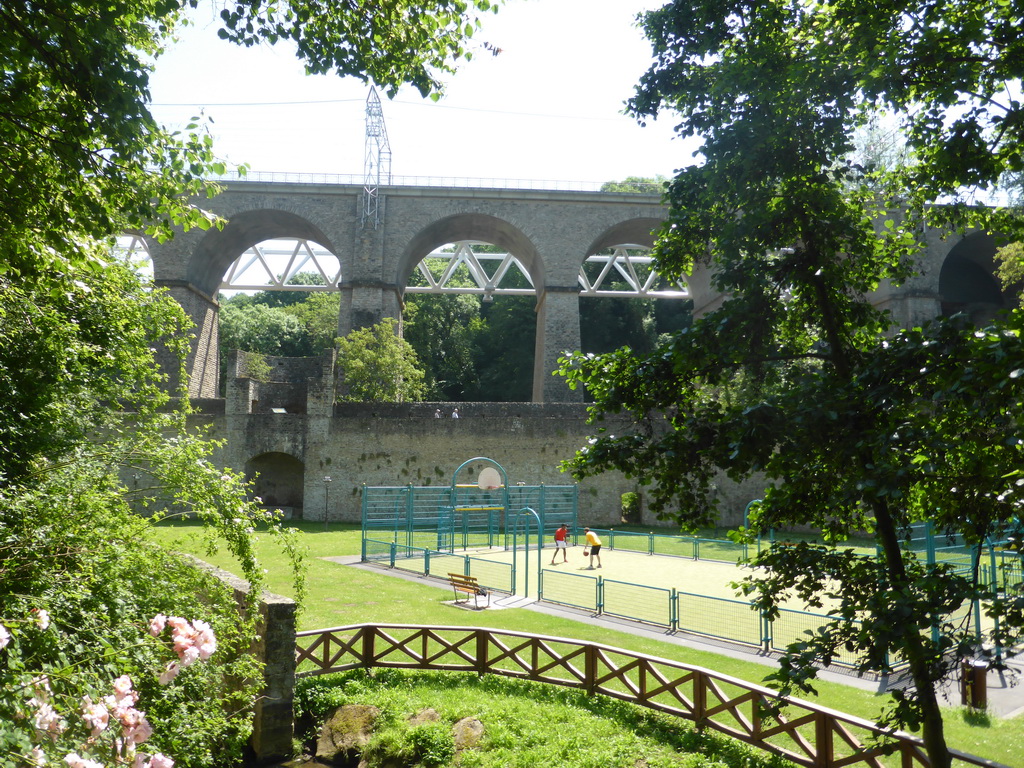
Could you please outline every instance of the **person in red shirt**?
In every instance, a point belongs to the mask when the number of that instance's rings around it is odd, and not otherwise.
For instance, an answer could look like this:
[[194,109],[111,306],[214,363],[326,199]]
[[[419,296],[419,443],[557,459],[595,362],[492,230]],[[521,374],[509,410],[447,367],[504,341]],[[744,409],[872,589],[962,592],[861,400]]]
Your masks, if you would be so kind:
[[567,562],[567,548],[568,550],[567,537],[568,529],[566,524],[562,524],[561,527],[556,530],[554,535],[555,547],[551,564],[554,565],[558,552],[561,551],[563,555],[563,562]]

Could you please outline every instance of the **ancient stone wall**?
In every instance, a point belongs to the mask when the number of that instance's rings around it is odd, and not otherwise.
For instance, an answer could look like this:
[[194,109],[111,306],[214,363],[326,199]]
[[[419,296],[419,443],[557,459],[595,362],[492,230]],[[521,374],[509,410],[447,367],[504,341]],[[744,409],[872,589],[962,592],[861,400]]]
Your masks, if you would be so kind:
[[[329,521],[361,521],[361,486],[450,485],[455,469],[468,459],[481,456],[497,461],[508,473],[509,483],[568,485],[574,480],[558,468],[585,444],[595,430],[586,424],[586,406],[579,404],[486,403],[437,403],[381,404],[338,404],[329,418],[300,414],[222,414],[200,411],[192,419],[212,426],[211,437],[229,438],[216,459],[242,472],[255,457],[278,453],[297,458],[304,465],[303,506],[292,513],[308,520],[323,520],[325,507]],[[620,523],[622,493],[645,491],[620,473],[610,472],[579,483],[579,524],[610,528]],[[724,524],[740,523],[745,505],[761,491],[755,482],[741,487],[723,480],[718,490]],[[644,505],[642,523],[648,526],[656,522]],[[607,421],[602,425],[612,429],[628,425]],[[461,418],[452,418],[451,413],[457,406]]]

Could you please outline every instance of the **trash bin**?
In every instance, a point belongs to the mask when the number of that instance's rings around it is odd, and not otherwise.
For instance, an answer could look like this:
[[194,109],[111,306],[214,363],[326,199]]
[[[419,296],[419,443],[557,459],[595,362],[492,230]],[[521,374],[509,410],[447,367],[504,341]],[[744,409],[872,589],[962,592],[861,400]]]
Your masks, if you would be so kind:
[[961,664],[960,688],[961,692],[961,703],[965,706],[978,709],[984,709],[987,705],[987,677],[988,663],[982,660],[964,659]]

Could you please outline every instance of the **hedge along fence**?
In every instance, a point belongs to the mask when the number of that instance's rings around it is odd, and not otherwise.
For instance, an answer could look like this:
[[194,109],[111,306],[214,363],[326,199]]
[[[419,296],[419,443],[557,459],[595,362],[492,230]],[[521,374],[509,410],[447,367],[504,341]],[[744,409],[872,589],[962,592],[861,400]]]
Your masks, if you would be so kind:
[[[384,625],[361,624],[298,633],[296,651],[300,677],[350,669],[383,667],[414,670],[442,670],[492,674],[559,685],[616,698],[695,722],[696,727],[710,729],[779,755],[808,768],[837,768],[844,765],[876,768],[932,768],[921,740],[904,733],[880,728],[874,723],[792,698],[780,697],[775,691],[702,668],[594,643],[511,631],[478,628],[388,624]],[[950,749],[954,766],[1009,767]]]

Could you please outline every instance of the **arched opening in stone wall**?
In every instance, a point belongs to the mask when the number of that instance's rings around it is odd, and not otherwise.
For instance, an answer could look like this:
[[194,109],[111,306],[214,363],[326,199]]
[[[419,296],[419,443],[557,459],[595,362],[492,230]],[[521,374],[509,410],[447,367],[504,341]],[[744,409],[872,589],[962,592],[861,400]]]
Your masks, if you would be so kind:
[[947,316],[959,313],[967,313],[976,325],[983,325],[991,321],[998,312],[1016,306],[1015,292],[1003,290],[997,277],[994,257],[997,246],[995,238],[989,234],[977,233],[965,237],[950,250],[943,262],[939,277],[939,292],[941,301],[942,313]]
[[429,390],[425,399],[444,401],[528,402],[532,399],[537,332],[537,294],[544,274],[542,261],[533,244],[516,226],[488,214],[457,214],[431,223],[412,238],[398,266],[397,283],[403,287],[403,335],[416,350],[426,370]]
[[581,348],[582,352],[600,354],[627,347],[641,354],[652,351],[662,335],[680,330],[690,323],[692,304],[688,287],[684,282],[672,283],[656,273],[648,246],[626,243],[603,249],[587,258],[580,270],[580,308]]
[[[304,305],[310,295],[318,302],[337,304],[338,286],[344,257],[338,254],[330,238],[306,217],[287,210],[258,208],[227,214],[227,225],[204,232],[189,254],[184,271],[173,275],[174,284],[183,281],[189,286],[177,296],[196,323],[200,343],[191,377],[203,379],[202,389],[225,395],[225,362],[232,349],[284,357],[317,355],[320,345],[309,341],[310,313]],[[325,309],[320,316],[330,316],[330,330],[323,334],[333,342],[337,327],[337,310]],[[175,255],[173,248],[166,262],[173,266]]]
[[[227,371],[231,352],[238,350],[259,356],[308,358],[317,357],[333,346],[338,333],[341,269],[340,261],[329,249],[312,239],[280,237],[256,242],[250,246],[231,263],[224,275],[218,295],[219,308],[220,376],[222,393],[228,380],[239,374],[260,379],[259,365],[243,372]],[[259,359],[249,355],[248,360]]]
[[533,364],[536,330],[536,290],[524,265],[512,254],[495,244],[477,240],[462,240],[439,245],[417,263],[406,284],[403,314],[403,336],[414,348],[427,375],[427,400],[440,401],[515,402],[530,400],[533,384]]
[[655,229],[661,225],[659,221],[648,219],[636,219],[623,222],[604,233],[593,243],[591,252],[580,266],[580,344],[582,352],[600,354],[627,347],[639,354],[652,351],[664,335],[680,330],[691,322],[693,304],[690,289],[685,281],[669,281],[657,273],[651,255]]
[[245,467],[246,478],[253,482],[253,496],[260,499],[263,506],[282,509],[287,519],[302,519],[304,500],[303,493],[305,468],[302,462],[287,454],[279,452],[269,452],[254,457],[247,461]]

